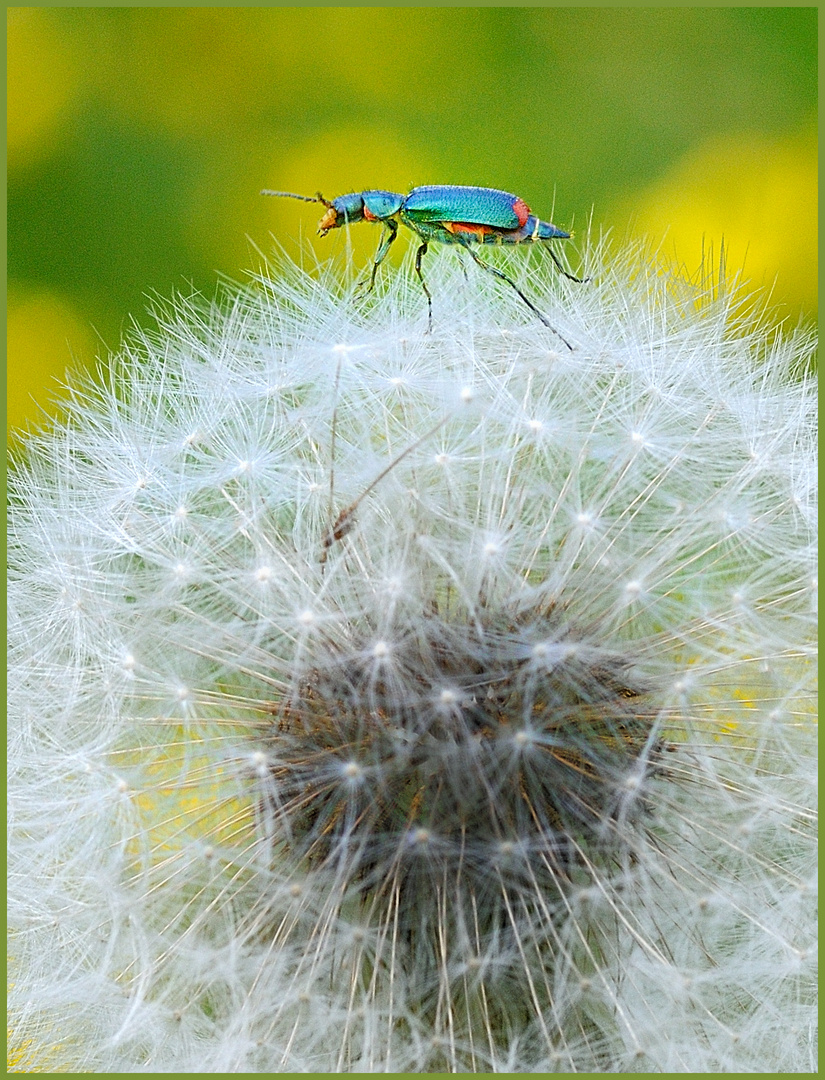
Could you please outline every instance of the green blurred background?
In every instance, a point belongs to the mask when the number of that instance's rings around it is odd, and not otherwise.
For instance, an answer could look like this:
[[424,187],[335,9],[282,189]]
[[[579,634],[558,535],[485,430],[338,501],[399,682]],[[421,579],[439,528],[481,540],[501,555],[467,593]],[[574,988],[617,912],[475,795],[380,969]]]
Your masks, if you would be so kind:
[[[314,237],[319,208],[259,196],[262,187],[331,196],[375,186],[404,191],[425,182],[498,186],[521,195],[539,215],[583,233],[592,212],[594,228],[611,227],[617,237],[647,235],[693,274],[724,235],[729,271],[743,267],[753,285],[771,287],[780,313],[792,323],[817,314],[816,134],[817,13],[815,8],[434,8],[27,8],[8,9],[9,425],[39,426],[54,411],[65,369],[106,356],[134,320],[146,323],[149,298],[197,288],[211,297],[219,273],[237,279],[271,247],[271,232],[296,256],[302,236]],[[377,230],[364,225],[351,231],[357,259],[366,264],[376,246]],[[343,237],[312,239],[319,252],[335,251]]]

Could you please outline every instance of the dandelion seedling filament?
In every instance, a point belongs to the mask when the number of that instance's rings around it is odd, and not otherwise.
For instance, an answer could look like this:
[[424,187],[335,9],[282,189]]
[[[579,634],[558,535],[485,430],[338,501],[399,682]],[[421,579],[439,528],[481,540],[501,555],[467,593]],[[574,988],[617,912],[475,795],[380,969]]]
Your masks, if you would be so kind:
[[[321,562],[325,564],[329,548],[337,541],[342,539],[353,527],[355,513],[362,502],[376,486],[387,475],[411,453],[440,430],[450,417],[445,415],[439,422],[403,450],[390,462],[379,473],[345,509],[338,514],[329,530],[323,539]],[[334,451],[334,425],[333,427],[332,447]],[[330,506],[332,506],[332,485]]]

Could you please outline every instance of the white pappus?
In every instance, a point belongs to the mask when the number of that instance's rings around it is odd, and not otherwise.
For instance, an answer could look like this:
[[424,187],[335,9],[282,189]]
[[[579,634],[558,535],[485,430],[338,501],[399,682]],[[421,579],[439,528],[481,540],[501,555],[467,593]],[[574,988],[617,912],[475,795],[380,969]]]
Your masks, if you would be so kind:
[[66,421],[28,440],[10,485],[10,1024],[16,1069],[105,1072],[450,1071],[724,1072],[813,1070],[815,466],[809,332],[777,333],[736,291],[714,296],[664,271],[639,248],[612,255],[598,243],[584,253],[588,284],[573,285],[532,261],[528,288],[574,348],[569,350],[495,282],[433,262],[434,330],[429,334],[413,276],[393,274],[375,296],[361,300],[326,267],[311,275],[286,262],[210,307],[178,299],[113,359],[109,376],[73,386]]

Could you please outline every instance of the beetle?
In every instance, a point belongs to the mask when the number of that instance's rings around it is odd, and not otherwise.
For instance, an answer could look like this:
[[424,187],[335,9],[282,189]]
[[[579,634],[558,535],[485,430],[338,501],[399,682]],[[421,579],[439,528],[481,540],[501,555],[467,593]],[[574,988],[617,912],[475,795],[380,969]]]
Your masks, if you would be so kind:
[[[346,194],[329,201],[319,192],[313,197],[283,191],[263,190],[264,195],[293,198],[322,204],[327,210],[319,222],[318,233],[322,236],[333,229],[363,221],[380,222],[387,230],[375,254],[367,292],[374,287],[378,267],[387,255],[397,235],[399,222],[415,233],[422,240],[415,257],[415,270],[428,301],[428,327],[432,328],[432,297],[421,272],[421,261],[431,242],[461,245],[482,269],[510,285],[535,315],[564,342],[568,349],[573,349],[539,310],[506,274],[479,259],[473,249],[474,244],[514,244],[570,238],[571,234],[533,215],[524,200],[513,194],[492,188],[452,185],[430,185],[413,188],[407,195],[377,189]],[[575,277],[564,269],[554,251],[548,248],[555,265],[564,276],[577,283],[588,280]]]

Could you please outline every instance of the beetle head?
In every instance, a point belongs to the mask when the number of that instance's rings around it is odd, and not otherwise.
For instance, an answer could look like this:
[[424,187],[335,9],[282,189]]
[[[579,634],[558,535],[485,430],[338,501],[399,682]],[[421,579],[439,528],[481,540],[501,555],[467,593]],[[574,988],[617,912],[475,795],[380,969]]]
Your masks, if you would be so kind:
[[327,211],[320,221],[318,227],[319,235],[325,235],[329,230],[343,226],[349,223],[355,223],[364,220],[364,201],[361,193],[354,193],[341,196],[329,202],[323,199],[318,192],[318,200],[327,207]]
[[326,212],[320,221],[318,227],[319,234],[323,236],[330,230],[351,223],[362,221],[365,215],[363,193],[353,193],[341,196],[331,201],[325,199],[319,191],[314,197],[304,196],[296,193],[277,191],[266,189],[261,193],[269,196],[288,197],[308,202],[318,202],[326,207]]

